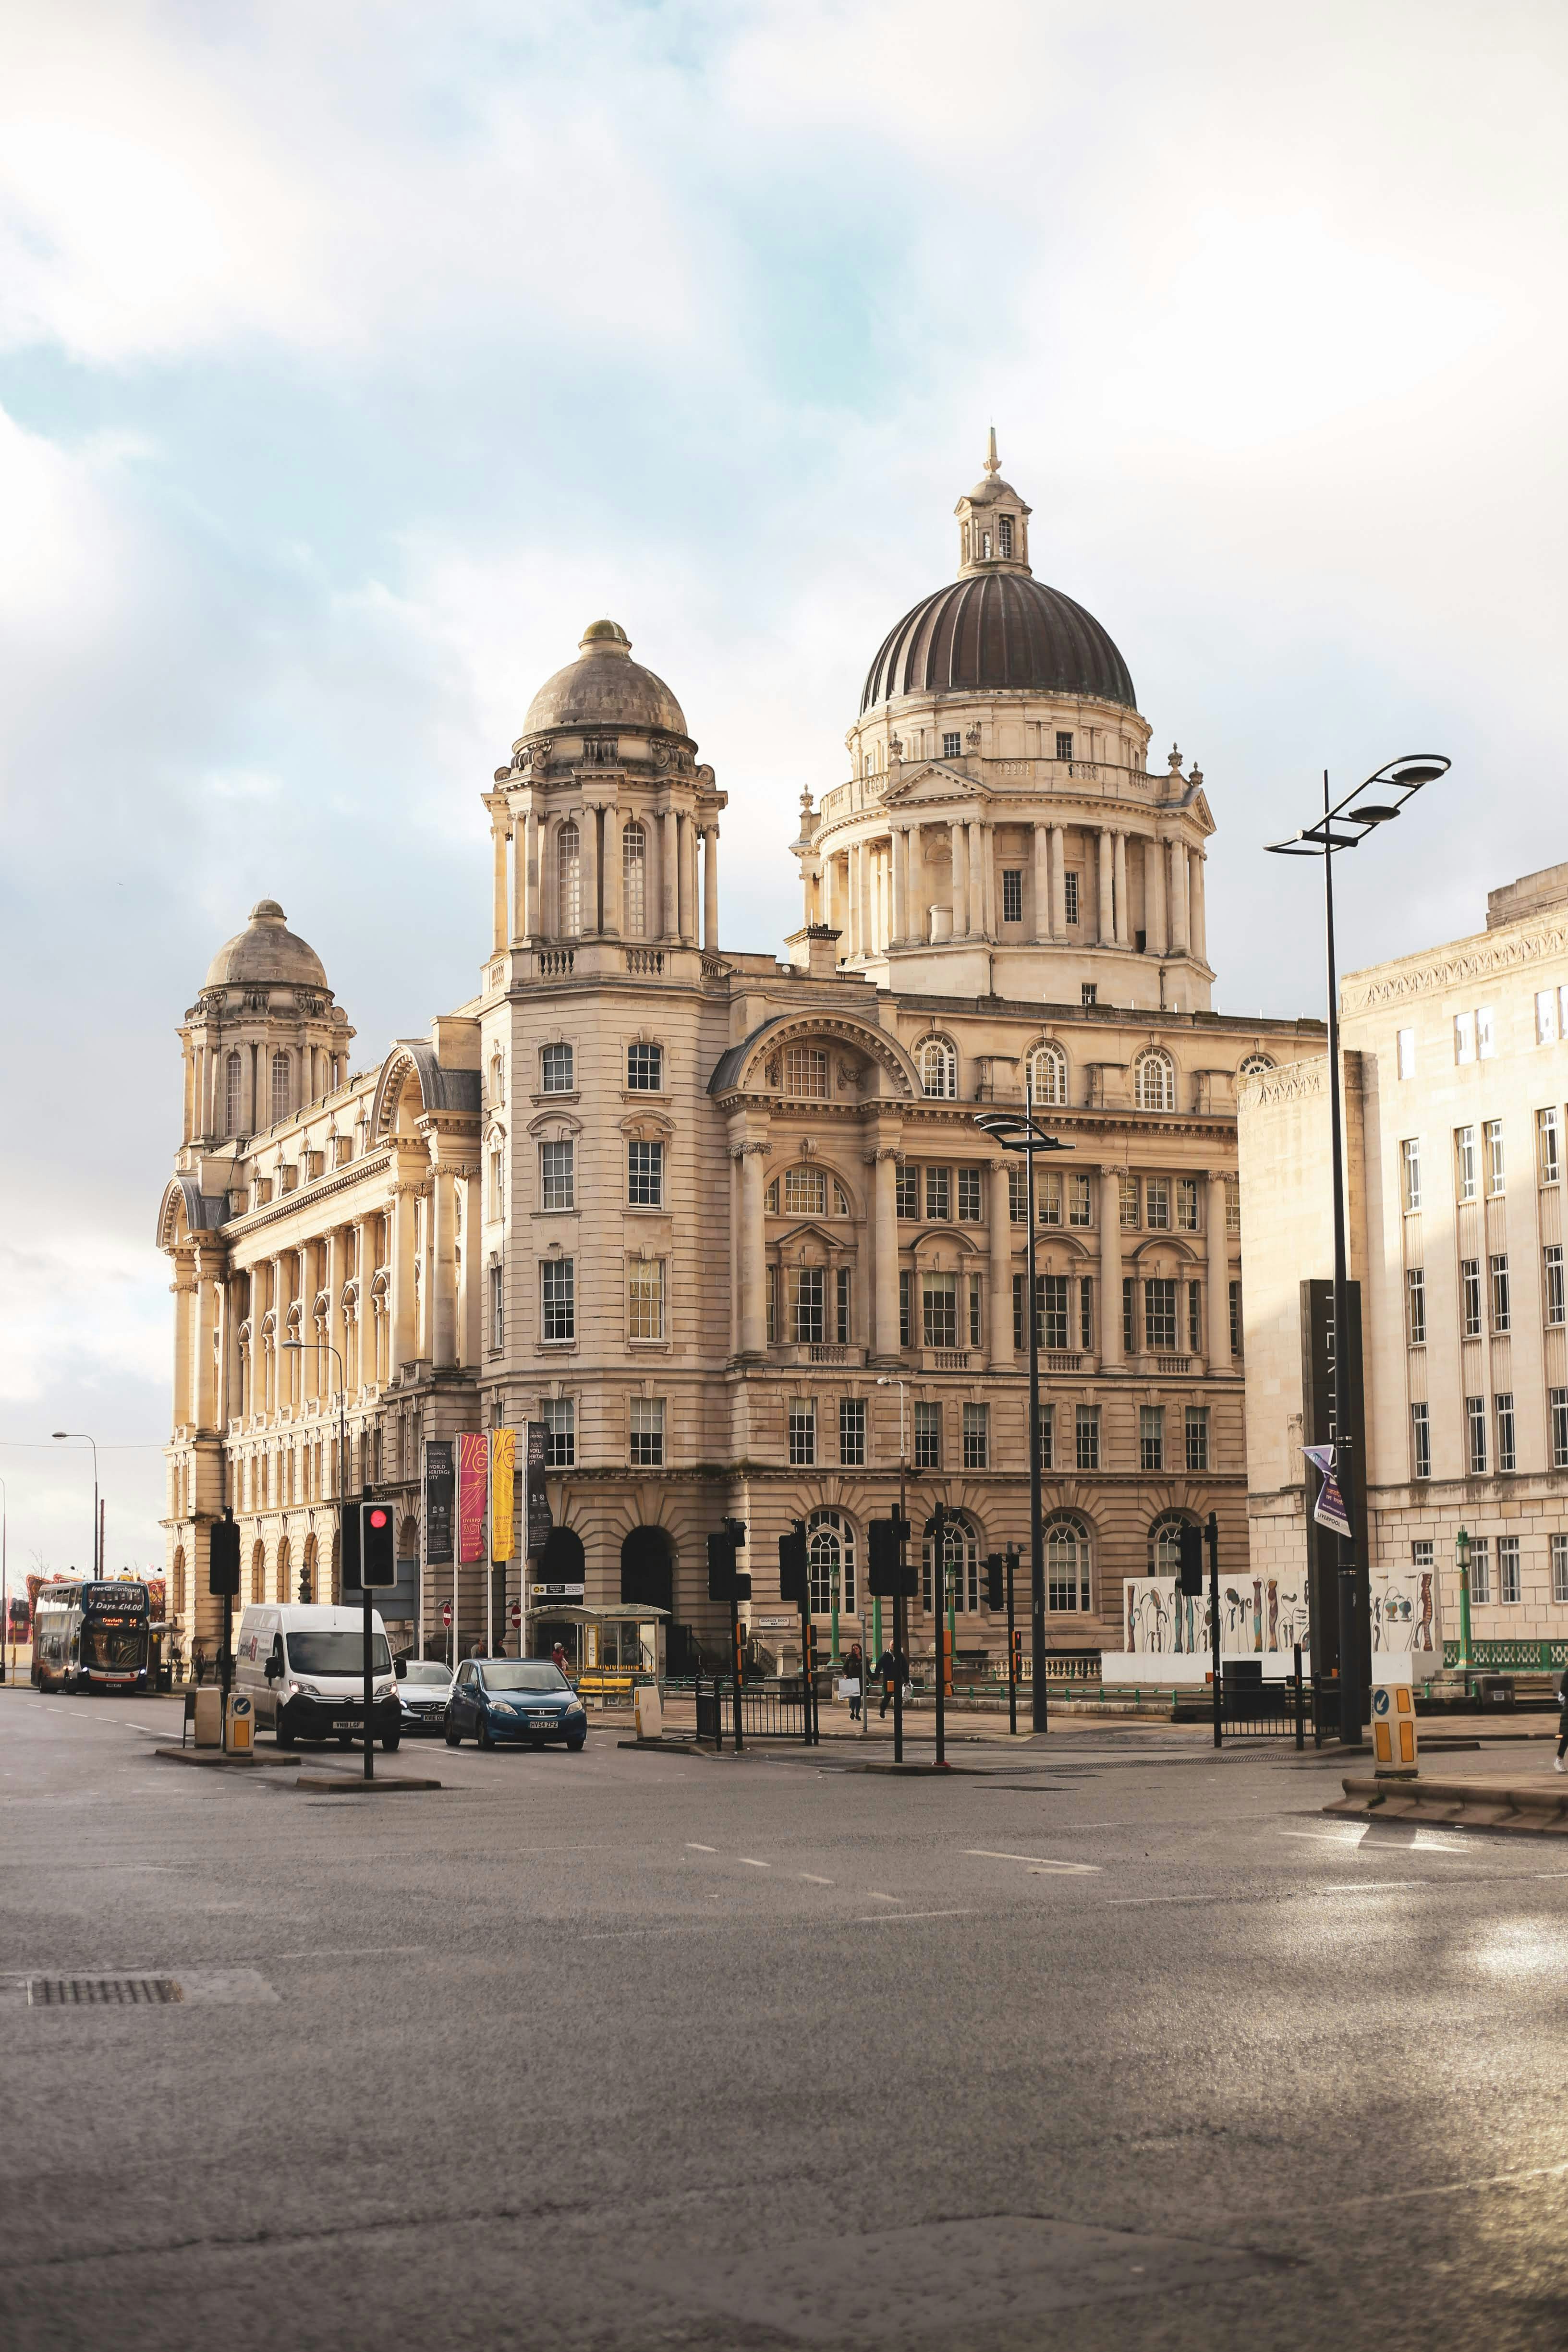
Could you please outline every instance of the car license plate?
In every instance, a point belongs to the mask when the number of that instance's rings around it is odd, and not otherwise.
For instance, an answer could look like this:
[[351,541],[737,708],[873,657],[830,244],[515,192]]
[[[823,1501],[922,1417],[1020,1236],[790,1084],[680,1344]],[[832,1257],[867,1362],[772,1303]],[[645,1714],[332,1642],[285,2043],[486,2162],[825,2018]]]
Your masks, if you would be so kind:
[[334,1719],[331,1726],[332,1729],[337,1731],[363,1729],[363,1717]]

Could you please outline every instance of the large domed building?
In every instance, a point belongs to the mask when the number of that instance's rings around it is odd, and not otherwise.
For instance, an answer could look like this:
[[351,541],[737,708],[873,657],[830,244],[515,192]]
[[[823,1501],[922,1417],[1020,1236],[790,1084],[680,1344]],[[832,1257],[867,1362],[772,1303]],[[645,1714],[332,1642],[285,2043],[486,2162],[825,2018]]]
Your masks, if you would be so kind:
[[[612,619],[596,619],[538,691],[482,798],[491,828],[489,919],[474,996],[357,1073],[322,962],[268,899],[216,957],[184,1024],[185,1126],[157,1230],[174,1269],[175,1366],[168,1528],[172,1607],[187,1643],[216,1637],[206,1572],[210,1526],[226,1507],[241,1521],[244,1599],[342,1598],[339,1509],[369,1495],[396,1507],[399,1582],[379,1603],[398,1647],[472,1648],[563,1638],[587,1666],[718,1662],[727,1613],[708,1597],[706,1538],[728,1516],[750,1529],[748,1637],[764,1663],[793,1664],[797,1617],[777,1593],[777,1536],[805,1520],[820,1643],[879,1632],[863,1582],[868,1524],[892,1506],[902,1452],[916,1526],[942,1501],[957,1516],[945,1559],[923,1557],[911,1647],[929,1654],[946,1588],[976,1672],[1001,1640],[980,1605],[982,1558],[1026,1536],[1025,1204],[1019,1172],[974,1125],[976,1109],[1036,1095],[1071,1155],[1040,1178],[1037,1312],[1045,1367],[1049,1632],[1056,1645],[1087,1651],[1122,1641],[1128,1580],[1171,1568],[1181,1526],[1216,1510],[1226,1557],[1245,1555],[1235,1113],[1239,1074],[1316,1048],[1318,1025],[1229,1020],[1210,1013],[1201,877],[1211,819],[1197,772],[1152,772],[1128,663],[1102,625],[1031,570],[1028,506],[1001,476],[994,445],[981,481],[958,503],[958,573],[907,611],[861,672],[846,661],[848,772],[806,797],[797,841],[807,918],[779,955],[721,938],[717,840],[725,801],[676,696]],[[508,1433],[535,1462],[531,1537],[507,1541]],[[475,1485],[500,1463],[501,1509]]]

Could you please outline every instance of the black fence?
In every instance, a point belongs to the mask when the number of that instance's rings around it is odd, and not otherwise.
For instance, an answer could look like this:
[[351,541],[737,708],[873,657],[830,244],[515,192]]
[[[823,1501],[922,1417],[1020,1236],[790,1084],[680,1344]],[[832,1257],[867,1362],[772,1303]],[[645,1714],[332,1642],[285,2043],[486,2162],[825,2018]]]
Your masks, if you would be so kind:
[[1229,1661],[1223,1665],[1221,1686],[1221,1727],[1223,1735],[1239,1738],[1290,1738],[1298,1749],[1303,1748],[1310,1731],[1315,1748],[1340,1737],[1340,1696],[1338,1675],[1292,1675],[1278,1680],[1263,1680],[1260,1664]]
[[[742,1738],[781,1738],[805,1741],[807,1725],[805,1693],[800,1678],[742,1684],[741,1695],[741,1727]],[[734,1734],[734,1689],[729,1677],[699,1675],[694,1684],[697,1741],[719,1745]]]

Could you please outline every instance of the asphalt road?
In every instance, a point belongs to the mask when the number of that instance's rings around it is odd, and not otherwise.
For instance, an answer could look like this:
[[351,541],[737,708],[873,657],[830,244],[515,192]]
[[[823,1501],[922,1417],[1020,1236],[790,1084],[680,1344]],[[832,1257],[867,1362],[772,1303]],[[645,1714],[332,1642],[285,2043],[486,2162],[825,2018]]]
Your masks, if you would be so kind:
[[[944,1782],[865,1773],[843,1743],[802,1760],[698,1761],[623,1750],[597,1730],[582,1758],[405,1746],[393,1769],[436,1773],[442,1792],[369,1800],[301,1792],[285,1769],[242,1777],[153,1760],[153,1741],[178,1736],[177,1705],[0,1695],[0,2010],[4,2014],[0,2335],[6,2347],[595,2347],[1028,2348],[1560,2347],[1568,2341],[1568,1843],[1326,1820],[1336,1765],[1251,1749],[1213,1758],[1203,1733],[1089,1725],[964,1754],[971,1771]],[[44,1979],[172,1978],[184,1998],[165,2006],[38,2005]],[[1551,1749],[1535,1742],[1484,1759],[1544,1771]]]

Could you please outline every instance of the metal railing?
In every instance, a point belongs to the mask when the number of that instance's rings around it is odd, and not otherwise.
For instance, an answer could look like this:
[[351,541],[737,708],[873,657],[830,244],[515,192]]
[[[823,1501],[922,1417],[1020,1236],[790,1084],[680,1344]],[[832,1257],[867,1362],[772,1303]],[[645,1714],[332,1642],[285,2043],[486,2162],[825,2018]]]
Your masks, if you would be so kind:
[[[741,1691],[741,1726],[742,1738],[783,1738],[804,1741],[806,1727],[805,1691],[799,1677],[760,1684],[742,1684]],[[698,1675],[694,1686],[697,1741],[719,1745],[734,1734],[734,1686],[730,1677]]]

